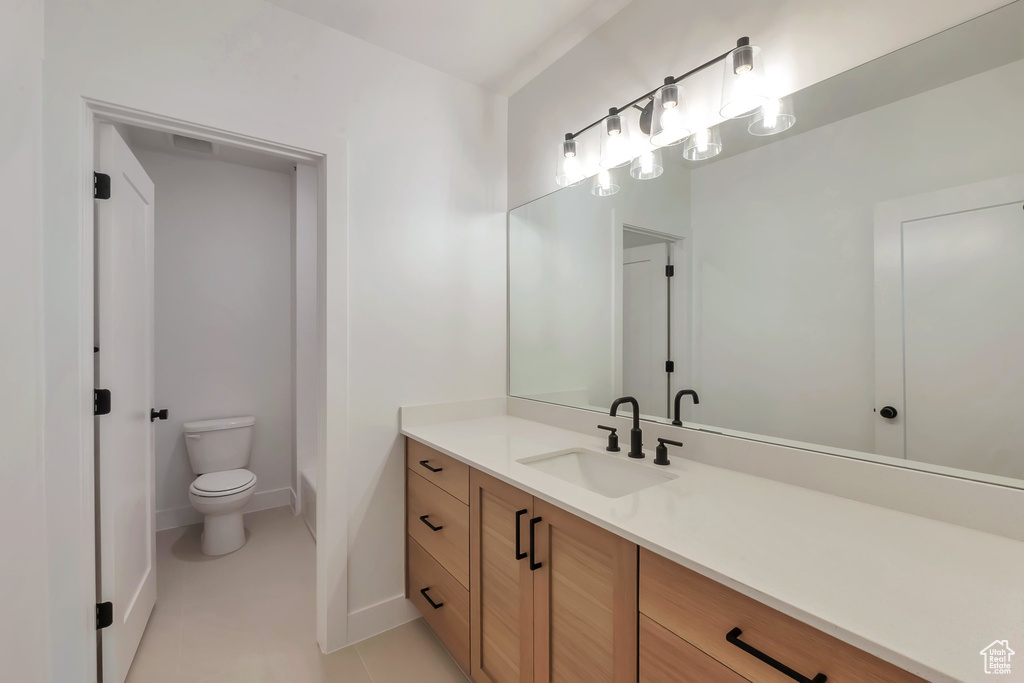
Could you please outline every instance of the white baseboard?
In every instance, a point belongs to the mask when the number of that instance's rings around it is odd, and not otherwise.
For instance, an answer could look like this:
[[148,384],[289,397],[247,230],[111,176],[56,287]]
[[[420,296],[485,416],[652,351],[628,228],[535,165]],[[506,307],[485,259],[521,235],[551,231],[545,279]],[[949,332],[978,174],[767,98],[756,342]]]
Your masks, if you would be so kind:
[[289,500],[290,504],[293,514],[299,514],[298,500],[296,492],[292,489],[288,489],[290,493]]
[[[156,530],[161,531],[203,522],[203,515],[191,506],[156,511]],[[289,487],[267,491],[257,492],[244,509],[245,513],[285,506],[290,506],[294,509],[295,492]]]
[[412,602],[406,599],[403,593],[350,613],[348,617],[348,645],[361,641],[415,619],[420,616]]

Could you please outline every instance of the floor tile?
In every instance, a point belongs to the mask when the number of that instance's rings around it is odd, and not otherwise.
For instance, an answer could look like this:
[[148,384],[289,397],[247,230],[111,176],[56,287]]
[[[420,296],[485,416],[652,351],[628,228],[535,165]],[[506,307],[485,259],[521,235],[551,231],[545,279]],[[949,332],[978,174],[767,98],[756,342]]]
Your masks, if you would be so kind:
[[417,619],[354,645],[358,651],[373,683],[404,683],[412,681],[419,683],[463,683],[468,680],[422,619]]
[[421,619],[326,656],[321,653],[315,637],[315,545],[301,518],[294,516],[288,507],[246,514],[245,522],[249,537],[245,546],[233,553],[218,557],[203,556],[200,549],[202,525],[158,532],[156,540],[158,600],[126,682],[130,683],[408,683],[463,683],[467,680]]

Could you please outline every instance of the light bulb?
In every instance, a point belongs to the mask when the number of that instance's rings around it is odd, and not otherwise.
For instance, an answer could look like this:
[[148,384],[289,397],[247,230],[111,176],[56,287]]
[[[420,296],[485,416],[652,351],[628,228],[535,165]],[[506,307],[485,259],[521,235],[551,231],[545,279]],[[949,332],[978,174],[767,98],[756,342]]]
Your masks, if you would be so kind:
[[699,130],[695,134],[695,142],[697,151],[702,154],[707,153],[710,135],[710,129],[704,128]]
[[644,152],[640,158],[640,165],[641,171],[644,175],[653,173],[654,165],[654,156],[653,152]]
[[762,107],[763,121],[763,125],[765,129],[773,130],[776,126],[781,108],[781,102],[777,99],[769,99]]

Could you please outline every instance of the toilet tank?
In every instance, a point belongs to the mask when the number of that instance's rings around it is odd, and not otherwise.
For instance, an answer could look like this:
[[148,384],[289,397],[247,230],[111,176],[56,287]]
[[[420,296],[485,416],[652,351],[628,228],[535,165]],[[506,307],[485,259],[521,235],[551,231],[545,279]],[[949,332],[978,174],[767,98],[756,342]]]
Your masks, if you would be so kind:
[[249,462],[255,418],[251,416],[237,417],[188,422],[183,426],[186,445],[191,467],[195,474],[202,474],[227,470],[245,468]]

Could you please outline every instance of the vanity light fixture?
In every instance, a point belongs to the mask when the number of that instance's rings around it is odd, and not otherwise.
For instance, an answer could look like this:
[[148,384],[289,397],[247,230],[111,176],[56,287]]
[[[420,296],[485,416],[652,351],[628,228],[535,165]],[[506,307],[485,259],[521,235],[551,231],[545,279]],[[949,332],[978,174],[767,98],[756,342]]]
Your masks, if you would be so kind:
[[[751,134],[762,136],[784,131],[795,123],[791,101],[768,97],[759,48],[750,44],[749,38],[741,37],[732,49],[677,77],[666,77],[660,86],[621,106],[610,108],[607,115],[574,133],[567,133],[561,145],[555,180],[563,187],[577,184],[594,172],[594,165],[580,163],[576,147],[579,136],[592,128],[600,126],[600,153],[597,166],[601,169],[592,191],[595,195],[606,196],[619,190],[607,170],[631,163],[630,176],[639,179],[655,178],[663,172],[662,160],[651,150],[683,143],[683,157],[692,160],[708,159],[722,152],[721,134],[712,120],[695,127],[690,118],[681,82],[717,64],[724,64],[719,115],[727,119],[755,115],[747,129]],[[649,145],[636,146],[630,141],[629,128],[622,115],[630,109],[640,110],[639,129],[649,140]]]
[[577,151],[577,141],[567,136],[565,140],[559,144],[559,153],[557,158],[556,181],[560,187],[568,187],[581,184],[587,177]]
[[629,164],[633,157],[633,150],[631,146],[628,131],[622,118],[615,108],[611,108],[607,117],[602,122],[602,134],[600,140],[600,166],[604,169],[611,169]]
[[722,84],[722,93],[720,114],[727,119],[743,117],[753,114],[769,99],[765,92],[762,61],[760,57],[760,49],[749,44],[749,39],[743,38],[737,43],[737,47],[725,57],[725,73]]
[[606,169],[602,169],[597,175],[591,191],[593,195],[601,197],[610,196],[618,192],[620,188],[618,184],[615,183],[610,170]]
[[641,180],[653,179],[662,175],[664,171],[664,167],[661,159],[661,150],[656,148],[645,151],[633,160],[630,169],[630,174],[633,178]]
[[676,84],[673,78],[667,77],[663,86],[656,91],[651,103],[650,136],[650,143],[657,146],[669,146],[678,144],[684,141],[691,133],[688,125],[685,106],[685,101],[681,98],[683,88]]

